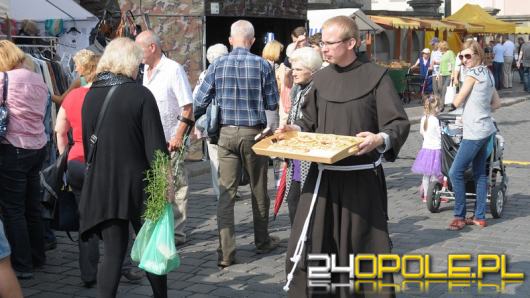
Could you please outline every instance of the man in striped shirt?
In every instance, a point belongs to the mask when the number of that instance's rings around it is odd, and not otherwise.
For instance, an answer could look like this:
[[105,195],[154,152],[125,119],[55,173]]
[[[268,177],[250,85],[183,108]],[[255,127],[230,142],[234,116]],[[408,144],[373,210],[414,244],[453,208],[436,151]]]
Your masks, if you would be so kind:
[[220,106],[220,133],[218,143],[219,177],[219,187],[220,191],[217,214],[219,239],[218,258],[218,265],[223,268],[232,265],[235,261],[234,203],[243,165],[249,175],[252,194],[252,202],[256,253],[267,253],[278,246],[279,239],[268,234],[268,218],[270,202],[267,192],[268,157],[256,155],[251,148],[255,143],[254,138],[267,124],[265,110],[276,110],[278,103],[278,92],[274,72],[269,63],[260,57],[250,53],[250,49],[255,40],[253,26],[249,21],[240,20],[232,24],[229,41],[233,48],[231,53],[219,58],[209,67],[205,77],[194,99],[194,114],[197,120],[204,113],[214,97]]

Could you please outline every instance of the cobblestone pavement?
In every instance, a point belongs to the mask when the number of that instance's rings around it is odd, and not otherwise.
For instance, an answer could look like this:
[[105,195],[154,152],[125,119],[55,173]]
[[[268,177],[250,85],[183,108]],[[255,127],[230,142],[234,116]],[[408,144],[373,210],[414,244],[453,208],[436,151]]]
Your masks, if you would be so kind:
[[[510,179],[508,188],[509,198],[502,219],[494,219],[488,214],[489,228],[468,227],[458,232],[448,231],[446,227],[452,217],[453,203],[442,204],[442,212],[431,214],[420,200],[418,192],[421,177],[410,172],[410,167],[422,143],[416,123],[412,128],[410,136],[401,153],[398,162],[384,164],[389,190],[390,230],[395,253],[431,253],[435,271],[445,271],[447,253],[502,253],[508,255],[510,264],[509,271],[530,273],[530,194],[529,190],[530,166],[509,166],[507,170]],[[285,297],[283,290],[285,252],[289,235],[289,224],[286,206],[282,206],[279,216],[274,221],[271,216],[270,232],[282,239],[280,248],[267,255],[256,255],[254,251],[252,218],[248,187],[242,188],[241,197],[236,203],[237,264],[221,271],[216,267],[216,250],[217,246],[216,201],[212,191],[208,173],[191,179],[191,195],[189,201],[189,223],[187,228],[190,240],[180,250],[182,265],[168,276],[169,292],[170,297]],[[81,285],[77,260],[77,246],[60,232],[58,249],[48,252],[48,263],[35,274],[35,279],[22,281],[25,297],[95,297],[95,289],[85,289]],[[530,129],[530,101],[503,108],[495,114],[502,134],[506,139],[505,160],[530,161],[530,157],[525,153],[530,144],[528,137]],[[475,297],[480,293],[476,282],[466,286],[443,284],[430,284],[428,294],[416,294],[403,290],[397,297]],[[140,283],[130,283],[122,279],[119,289],[118,297],[150,297],[151,290],[145,277]],[[529,282],[506,286],[504,295],[496,293],[493,287],[483,287],[482,292],[486,296],[528,297],[530,290]],[[500,281],[497,275],[486,280],[492,283]],[[447,289],[453,285],[452,293]]]

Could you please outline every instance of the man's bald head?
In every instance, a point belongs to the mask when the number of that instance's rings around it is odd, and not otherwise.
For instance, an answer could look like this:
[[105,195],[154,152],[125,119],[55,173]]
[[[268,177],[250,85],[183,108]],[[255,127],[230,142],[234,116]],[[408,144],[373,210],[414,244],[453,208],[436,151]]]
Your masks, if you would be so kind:
[[255,41],[254,34],[254,28],[252,24],[248,21],[244,20],[238,20],[231,25],[230,37],[229,40],[230,44],[234,47],[243,47],[249,49]]
[[136,38],[135,41],[143,50],[144,55],[143,59],[143,63],[148,65],[152,67],[159,61],[162,55],[161,42],[159,37],[152,31],[149,30],[141,32]]

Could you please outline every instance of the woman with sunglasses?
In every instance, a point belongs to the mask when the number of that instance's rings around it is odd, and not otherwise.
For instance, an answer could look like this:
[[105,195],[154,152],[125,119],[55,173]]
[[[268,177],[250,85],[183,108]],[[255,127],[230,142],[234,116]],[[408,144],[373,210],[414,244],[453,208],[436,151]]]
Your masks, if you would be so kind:
[[[466,224],[486,227],[485,212],[487,192],[487,181],[486,170],[487,148],[490,139],[496,131],[491,115],[492,111],[500,106],[500,99],[496,91],[494,78],[492,74],[484,64],[484,53],[477,41],[469,40],[464,43],[461,53],[463,63],[468,71],[462,87],[452,103],[456,107],[463,105],[463,138],[450,170],[449,175],[455,194],[455,201],[454,218],[449,226],[449,230],[461,230]],[[474,216],[466,219],[466,193],[464,177],[464,173],[470,164],[472,165],[477,197]]]

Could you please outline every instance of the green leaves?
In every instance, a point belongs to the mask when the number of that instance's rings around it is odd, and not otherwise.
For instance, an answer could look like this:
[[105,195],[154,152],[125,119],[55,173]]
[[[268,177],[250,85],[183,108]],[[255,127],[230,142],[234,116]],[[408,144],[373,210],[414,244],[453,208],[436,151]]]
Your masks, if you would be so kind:
[[147,196],[146,205],[146,209],[144,214],[144,218],[156,222],[163,212],[167,201],[167,196],[172,180],[167,178],[171,176],[171,166],[169,156],[158,149],[155,153],[155,156],[150,169],[146,171],[146,176],[144,180],[147,181],[147,185],[145,189]]

